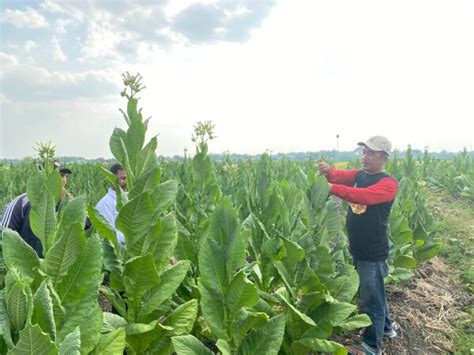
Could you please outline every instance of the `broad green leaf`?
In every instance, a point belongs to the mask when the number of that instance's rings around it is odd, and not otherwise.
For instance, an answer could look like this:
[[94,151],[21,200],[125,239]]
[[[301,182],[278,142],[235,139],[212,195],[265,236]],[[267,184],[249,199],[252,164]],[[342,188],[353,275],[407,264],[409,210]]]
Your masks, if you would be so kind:
[[[203,187],[211,181],[212,177],[212,166],[209,158],[204,151],[195,155],[192,161],[193,173],[193,179],[195,186],[199,189],[203,189]],[[207,144],[206,147],[207,149]]]
[[[161,325],[160,323],[155,320],[150,323],[146,324],[130,324],[125,328],[127,336],[126,339],[128,345],[132,348],[133,352],[138,354],[147,353],[151,353],[151,347],[156,344],[162,339],[170,339],[167,337],[162,337],[165,330],[171,331],[173,328]],[[166,347],[166,343],[162,345]]]
[[406,255],[403,255],[399,256],[395,259],[394,264],[395,267],[401,267],[405,268],[412,269],[416,268],[417,264],[417,263],[416,259],[410,256]]
[[45,192],[50,195],[53,200],[58,201],[62,190],[62,186],[60,174],[56,171],[47,174],[43,171],[34,171],[29,177],[27,183],[27,190],[28,198],[32,206],[40,204],[43,197],[43,193]]
[[305,253],[304,249],[295,242],[284,237],[280,237],[284,243],[286,255],[287,262],[289,266],[293,269],[296,263],[300,262],[305,257]]
[[168,317],[164,323],[164,325],[172,327],[173,329],[172,331],[166,332],[166,336],[171,336],[184,335],[190,333],[193,328],[197,316],[198,310],[198,299],[193,299],[185,303],[176,308],[170,316]]
[[59,337],[60,341],[76,327],[85,321],[97,303],[97,298],[98,290],[103,278],[102,272],[102,245],[98,236],[93,236],[88,239],[84,248],[74,264],[68,270],[67,274],[61,281],[56,288],[61,304],[67,311],[67,316],[59,331]]
[[356,310],[356,306],[352,304],[341,302],[332,302],[323,304],[310,314],[311,318],[317,323],[323,322],[327,322],[334,326],[340,324],[345,320]]
[[418,224],[418,225],[413,232],[413,239],[416,240],[421,240],[426,241],[426,240],[428,236],[425,230],[421,224]]
[[152,195],[153,204],[154,208],[154,215],[157,216],[162,213],[168,210],[175,202],[178,189],[178,184],[176,180],[169,180],[158,185]]
[[413,239],[413,232],[410,228],[408,222],[406,218],[402,216],[398,216],[398,218],[390,220],[390,226],[391,236],[390,234],[391,239],[396,246],[402,246],[412,241]]
[[125,288],[121,282],[120,286],[116,287],[112,281],[113,280],[117,281],[118,280],[122,281],[120,275],[124,274],[123,273],[123,266],[121,260],[121,255],[117,255],[121,252],[120,248],[117,253],[117,251],[112,244],[108,239],[102,239],[103,253],[103,260],[104,268],[111,273],[111,287],[115,287],[118,289],[122,290]]
[[38,325],[27,325],[24,330],[21,331],[19,339],[16,345],[9,354],[14,355],[24,355],[28,354],[35,355],[53,355],[58,354],[58,350],[55,344],[51,340],[47,334],[43,333]]
[[[136,170],[137,180],[135,181],[134,188],[139,184],[143,184],[139,181],[143,176],[147,176],[146,182],[144,183],[142,188],[143,190],[152,189],[159,184],[160,180],[160,175],[155,173],[157,169],[159,169],[157,161],[156,153],[157,143],[157,139],[158,138],[154,137],[150,139],[149,143],[145,146],[140,155],[138,161],[136,165]],[[146,172],[151,172],[154,176],[149,180],[150,174]]]
[[125,338],[126,337],[125,333],[125,329],[121,328],[113,330],[109,333],[102,335],[100,340],[97,346],[94,350],[94,354],[122,355],[124,351],[126,343]]
[[246,355],[254,354],[255,355],[275,355],[279,352],[283,339],[286,321],[285,315],[282,314],[270,319],[266,325],[261,328],[252,330],[243,341],[240,348],[239,354]]
[[125,263],[123,276],[125,288],[127,295],[127,297],[135,301],[139,301],[146,292],[159,284],[160,280],[151,254],[147,254],[144,256],[133,258]]
[[387,276],[384,280],[385,285],[393,282],[398,283],[407,281],[414,277],[414,273],[406,269],[402,268],[395,268],[392,273]]
[[222,355],[231,355],[232,353],[229,343],[221,339],[219,339],[216,343],[216,345],[220,351]]
[[285,298],[282,296],[278,294],[275,295],[285,304],[286,308],[290,310],[292,316],[295,321],[301,321],[311,326],[316,326],[316,324],[312,318],[301,312],[295,307]]
[[146,324],[144,323],[131,323],[127,324],[125,328],[127,336],[136,335],[138,335],[149,332],[155,329],[156,326],[158,322],[156,320]]
[[232,206],[230,199],[225,198],[220,206],[215,211],[211,217],[210,222],[210,233],[216,232],[216,224],[221,223],[225,225],[225,229],[221,229],[222,232],[226,234],[227,239],[225,242],[225,249],[227,276],[228,283],[231,280],[234,273],[245,264],[245,247],[240,230],[240,225],[237,219],[237,216]]
[[196,253],[195,246],[189,232],[186,229],[178,220],[176,220],[177,224],[178,232],[178,240],[174,252],[175,257],[180,260],[184,260],[185,259],[190,260],[193,265],[197,265],[198,263]]
[[306,294],[314,292],[322,292],[326,289],[321,283],[320,279],[317,275],[311,268],[309,264],[309,260],[307,259],[299,263],[296,268],[295,273],[295,286]]
[[160,355],[164,355],[173,354],[173,349],[171,339],[172,338],[163,336],[161,337],[160,337],[149,346],[149,352],[152,354]]
[[[128,196],[130,200],[134,199],[137,196],[142,192],[149,191],[153,192],[158,185],[159,185],[161,176],[161,172],[159,167],[155,167],[154,169],[148,172],[144,175],[138,177],[135,182],[133,189],[129,192]],[[156,160],[156,155],[155,158]]]
[[355,329],[364,328],[369,326],[373,323],[372,322],[367,314],[360,314],[353,317],[347,319],[343,322],[337,325],[340,328],[345,331],[350,331]]
[[269,319],[269,315],[264,312],[258,312],[250,310],[244,308],[240,308],[231,326],[231,331],[232,337],[236,346],[240,346],[241,342],[251,329],[255,329],[259,328],[263,326],[267,323]]
[[56,202],[46,191],[44,191],[38,204],[32,206],[30,213],[30,219],[31,229],[35,235],[41,240],[44,252],[47,251],[52,244],[56,227],[56,214],[55,210]]
[[176,219],[173,213],[171,213],[159,219],[156,224],[151,230],[149,234],[145,237],[145,241],[143,245],[143,253],[148,252],[152,254],[157,269],[160,270],[169,265],[170,259],[176,246],[178,237],[177,230]]
[[122,163],[125,161],[125,153],[120,139],[125,140],[126,132],[123,130],[119,128],[115,128],[112,134],[109,142],[109,146],[112,153],[116,160]]
[[147,229],[150,225],[150,221],[153,214],[153,207],[152,200],[148,192],[143,192],[135,198],[122,206],[115,223],[116,227],[124,234],[128,246],[132,246],[136,241],[135,239]]
[[319,245],[316,247],[316,251],[313,259],[312,257],[311,264],[312,268],[317,274],[321,279],[325,280],[329,279],[333,275],[335,271],[335,267],[334,262],[330,254],[329,248],[323,245]]
[[35,251],[20,237],[18,233],[9,229],[4,229],[2,239],[2,248],[5,265],[10,269],[14,267],[19,271],[25,281],[29,283],[32,282],[36,275],[40,265],[39,259]]
[[125,236],[127,246],[132,247],[136,240],[146,229],[150,227],[150,221],[153,214],[153,209],[152,200],[148,192],[143,192],[134,199],[123,205],[116,220],[116,226]]
[[236,270],[243,266],[245,262],[245,247],[240,232],[240,225],[238,221],[230,199],[224,198],[218,207],[215,209],[210,218],[209,229],[209,234],[202,243],[199,253],[199,265],[202,281],[206,286],[215,288],[220,293],[224,293],[231,281],[232,277]]
[[295,296],[294,284],[292,275],[290,273],[285,266],[283,262],[279,261],[274,261],[273,263],[278,272],[278,273],[286,287],[288,292],[290,293],[292,298],[296,297]]
[[112,313],[106,312],[103,313],[103,318],[102,333],[107,333],[115,329],[117,329],[121,327],[125,328],[128,324],[126,320],[120,316]]
[[229,336],[226,331],[227,313],[225,307],[224,300],[221,295],[214,289],[207,287],[201,283],[199,283],[199,289],[201,296],[200,305],[202,314],[208,326],[215,337],[220,338],[227,341],[230,340]]
[[159,275],[161,280],[159,284],[148,291],[143,298],[143,306],[139,309],[138,319],[141,319],[157,309],[161,304],[161,303],[170,298],[182,282],[190,266],[189,261],[180,261],[170,268],[164,271]]
[[3,290],[1,291],[0,292],[0,334],[2,334],[5,342],[8,348],[13,348],[14,346],[13,340],[11,336],[11,330],[10,321],[7,310],[4,295],[4,290]]
[[85,319],[87,320],[80,324],[80,334],[81,348],[80,350],[82,355],[89,354],[96,346],[101,338],[100,332],[101,332],[103,320],[103,314],[101,309],[97,301],[91,308],[90,306],[89,312]]
[[5,295],[6,307],[9,317],[11,326],[14,330],[19,331],[23,329],[27,320],[28,315],[32,310],[32,297],[30,289],[22,279],[17,270],[13,268],[8,271],[5,281],[6,286],[5,289]]
[[274,224],[276,220],[282,213],[283,208],[284,204],[282,200],[277,191],[273,191],[271,195],[268,203],[265,207],[261,216],[262,222],[266,225],[270,225]]
[[297,340],[297,343],[301,344],[310,349],[313,350],[320,352],[331,352],[331,353],[336,351],[339,349],[344,348],[342,345],[336,342],[322,339],[312,338],[303,338],[305,339],[301,339]]
[[222,248],[217,241],[209,238],[207,238],[202,241],[199,251],[198,261],[201,279],[200,279],[201,283],[207,287],[215,290],[221,300],[223,300],[225,291],[228,285],[228,281],[226,278],[226,271],[224,266],[226,263],[225,254],[222,250]]
[[81,336],[79,327],[76,327],[73,332],[69,333],[61,344],[59,348],[59,355],[78,355],[82,352],[80,352],[81,348]]
[[126,151],[128,154],[131,167],[134,175],[137,176],[139,172],[137,170],[136,166],[139,161],[139,154],[143,146],[145,138],[145,133],[146,129],[142,121],[132,121],[132,123],[127,131],[126,136],[124,141],[126,146]]
[[56,324],[62,324],[63,321],[66,315],[66,311],[64,307],[63,307],[59,296],[56,291],[49,282],[48,284],[48,288],[52,301],[54,318]]
[[326,200],[329,193],[329,185],[325,177],[321,176],[317,176],[314,183],[311,187],[310,194],[310,199],[313,209],[317,210],[321,209],[324,205]]
[[327,280],[325,284],[332,297],[342,302],[346,302],[351,303],[358,290],[359,286],[359,278],[357,273],[353,267],[349,275],[345,276],[341,276]]
[[56,215],[55,208],[59,198],[62,188],[61,179],[59,173],[55,171],[48,175],[39,171],[32,174],[28,180],[27,187],[27,192],[29,200],[32,206],[30,214],[30,222],[33,233],[41,240],[44,251],[47,251],[52,244],[56,227]]
[[72,267],[69,268],[67,275],[58,285],[57,290],[63,304],[63,305],[80,302],[81,296],[92,289],[95,295],[102,280],[101,268],[102,264],[102,247],[99,239],[94,237],[88,239],[88,241],[75,262]]
[[49,275],[53,285],[56,285],[66,274],[68,270],[76,261],[83,248],[86,241],[82,224],[76,223],[69,228],[67,234],[63,234],[48,251],[45,258],[44,267],[45,272]]
[[59,172],[55,170],[46,176],[45,185],[46,189],[51,196],[52,196],[55,201],[59,201],[61,195],[62,189],[62,185],[61,178]]
[[237,313],[240,308],[245,307],[252,307],[257,303],[259,298],[256,286],[252,283],[246,278],[244,273],[241,271],[235,276],[230,285],[226,296],[228,300],[226,300],[228,309],[229,309],[231,318],[233,318]]
[[95,229],[96,229],[100,236],[110,241],[116,250],[119,248],[117,238],[116,232],[113,226],[111,226],[99,212],[92,206],[88,206],[88,211],[89,217]]
[[130,97],[127,104],[127,112],[128,118],[127,122],[129,126],[139,123],[141,121],[139,117],[137,108],[138,100],[137,98]]
[[214,353],[211,351],[195,337],[191,335],[184,335],[172,337],[172,341],[174,349],[178,355],[211,355]]
[[61,218],[60,222],[62,228],[66,229],[68,227],[77,223],[83,228],[86,217],[86,196],[80,196],[73,199],[67,203],[61,214]]
[[329,235],[330,238],[334,238],[342,229],[342,224],[341,219],[338,212],[338,208],[335,202],[331,201],[326,204],[326,209],[327,215],[326,213],[324,224],[325,229],[328,231]]
[[416,251],[415,256],[416,260],[419,261],[424,261],[429,259],[437,255],[442,249],[442,243],[435,243],[428,246],[425,246]]
[[304,332],[301,336],[300,339],[307,338],[316,338],[323,339],[327,338],[332,335],[333,329],[333,328],[330,324],[326,323],[322,323],[314,327],[311,327]]
[[47,285],[47,281],[43,281],[33,297],[33,311],[31,323],[34,324],[38,324],[44,332],[48,333],[51,337],[53,341],[56,339],[56,326],[54,318],[53,306],[53,302]]

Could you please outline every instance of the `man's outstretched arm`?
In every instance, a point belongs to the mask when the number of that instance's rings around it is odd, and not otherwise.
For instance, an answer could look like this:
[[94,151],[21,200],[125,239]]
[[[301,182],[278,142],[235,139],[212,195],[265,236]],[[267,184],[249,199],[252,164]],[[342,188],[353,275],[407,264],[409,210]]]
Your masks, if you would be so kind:
[[394,201],[398,187],[396,180],[387,177],[382,179],[377,183],[366,188],[355,188],[337,184],[332,184],[330,189],[331,193],[340,198],[355,204],[372,205]]

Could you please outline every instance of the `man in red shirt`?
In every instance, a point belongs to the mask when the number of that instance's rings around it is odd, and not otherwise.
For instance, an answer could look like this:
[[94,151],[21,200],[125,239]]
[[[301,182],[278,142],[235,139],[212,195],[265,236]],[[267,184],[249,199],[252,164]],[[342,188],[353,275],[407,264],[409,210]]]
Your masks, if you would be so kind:
[[359,275],[360,283],[360,304],[361,312],[368,314],[373,324],[364,331],[364,340],[358,350],[368,354],[381,354],[381,347],[383,335],[392,338],[397,335],[390,319],[384,284],[384,277],[388,275],[387,259],[389,252],[388,227],[388,220],[391,208],[397,192],[398,184],[394,178],[383,171],[391,150],[391,144],[387,138],[380,136],[375,136],[357,144],[363,147],[362,156],[362,169],[344,171],[334,169],[320,159],[317,164],[319,172],[326,177],[330,184],[330,192],[334,195],[349,202],[349,206],[347,214],[347,226],[350,250],[354,265]]

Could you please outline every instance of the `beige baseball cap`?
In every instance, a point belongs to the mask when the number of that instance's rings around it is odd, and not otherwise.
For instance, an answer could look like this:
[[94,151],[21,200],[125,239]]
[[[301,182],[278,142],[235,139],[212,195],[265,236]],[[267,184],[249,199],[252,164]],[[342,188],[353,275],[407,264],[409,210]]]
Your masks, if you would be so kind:
[[358,143],[359,146],[364,146],[374,151],[382,151],[388,154],[390,154],[392,145],[390,141],[386,138],[382,136],[371,136],[367,141]]

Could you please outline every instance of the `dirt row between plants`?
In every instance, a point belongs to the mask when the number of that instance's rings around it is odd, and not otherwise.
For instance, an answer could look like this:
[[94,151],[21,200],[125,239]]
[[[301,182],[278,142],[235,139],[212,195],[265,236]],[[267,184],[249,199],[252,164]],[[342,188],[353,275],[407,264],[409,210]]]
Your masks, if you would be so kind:
[[[393,320],[397,323],[397,337],[393,339],[384,339],[382,350],[384,354],[400,355],[439,354],[454,353],[455,350],[453,340],[456,330],[452,322],[461,319],[466,319],[470,316],[462,310],[474,301],[474,297],[468,293],[463,285],[451,280],[449,276],[452,271],[442,258],[438,256],[423,264],[416,272],[415,277],[407,283],[400,285],[387,285],[387,295]],[[363,340],[361,333],[354,332],[342,338],[334,339],[346,345],[350,345],[354,343],[359,343]]]

